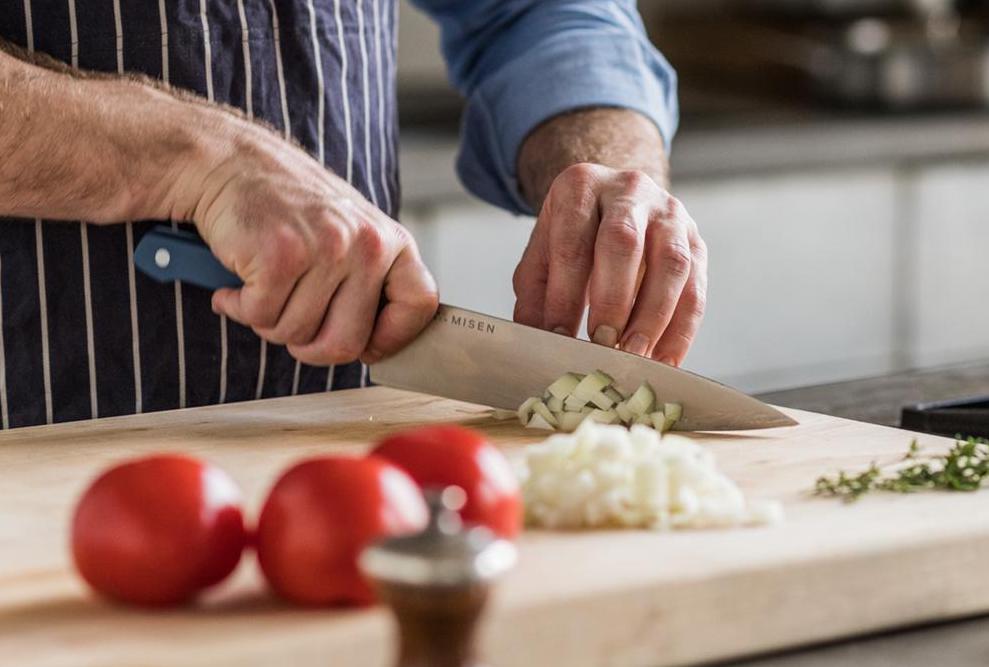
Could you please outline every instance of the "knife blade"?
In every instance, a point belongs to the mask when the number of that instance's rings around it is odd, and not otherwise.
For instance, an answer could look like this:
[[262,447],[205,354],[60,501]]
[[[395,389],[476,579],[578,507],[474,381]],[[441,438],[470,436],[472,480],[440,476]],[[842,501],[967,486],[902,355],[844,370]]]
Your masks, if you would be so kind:
[[[441,303],[433,322],[405,349],[371,367],[371,378],[375,383],[513,411],[529,396],[541,396],[549,384],[566,372],[588,373],[600,369],[615,378],[616,385],[629,392],[643,382],[648,382],[661,402],[680,403],[684,414],[675,427],[679,430],[710,431],[761,429],[794,425],[798,423],[773,407],[728,386],[690,372],[629,353]],[[195,235],[159,226],[143,236],[135,251],[135,266],[160,282],[179,280],[210,289],[239,286],[239,278],[225,268]]]

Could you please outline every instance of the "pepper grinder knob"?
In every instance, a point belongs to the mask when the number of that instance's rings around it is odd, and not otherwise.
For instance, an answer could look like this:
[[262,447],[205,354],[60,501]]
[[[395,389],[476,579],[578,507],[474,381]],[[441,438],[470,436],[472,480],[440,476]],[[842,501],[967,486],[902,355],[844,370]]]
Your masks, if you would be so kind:
[[398,623],[399,643],[398,667],[479,667],[475,644],[477,625],[489,596],[492,582],[515,564],[517,553],[513,543],[495,537],[486,527],[463,527],[458,511],[465,502],[465,493],[458,487],[448,487],[440,491],[426,493],[430,512],[430,524],[420,534],[386,539],[367,548],[360,558],[361,569],[372,582],[380,599],[389,606]]

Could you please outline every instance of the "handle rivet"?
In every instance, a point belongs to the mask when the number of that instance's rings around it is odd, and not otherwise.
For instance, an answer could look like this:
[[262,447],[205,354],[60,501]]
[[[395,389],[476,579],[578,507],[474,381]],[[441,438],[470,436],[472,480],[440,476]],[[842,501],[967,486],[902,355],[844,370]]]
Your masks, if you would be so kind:
[[169,266],[171,259],[170,252],[165,248],[160,248],[155,251],[154,259],[155,263],[158,267],[163,269]]

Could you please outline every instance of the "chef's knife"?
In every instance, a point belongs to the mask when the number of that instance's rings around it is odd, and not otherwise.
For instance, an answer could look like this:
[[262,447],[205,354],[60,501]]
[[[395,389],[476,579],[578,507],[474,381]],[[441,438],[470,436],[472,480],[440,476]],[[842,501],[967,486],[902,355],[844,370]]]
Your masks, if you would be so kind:
[[[618,386],[628,391],[647,381],[654,388],[659,401],[681,403],[684,414],[675,427],[680,430],[714,431],[756,429],[793,425],[797,423],[774,408],[736,390],[690,372],[632,354],[463,309],[441,304],[433,321],[411,344],[395,355],[371,366],[371,380],[380,384],[514,411],[528,396],[541,396],[549,384],[566,372],[589,373],[599,368],[614,377]],[[239,277],[226,270],[196,235],[159,226],[142,237],[135,252],[135,264],[141,271],[162,282],[178,280],[210,289],[240,286]]]

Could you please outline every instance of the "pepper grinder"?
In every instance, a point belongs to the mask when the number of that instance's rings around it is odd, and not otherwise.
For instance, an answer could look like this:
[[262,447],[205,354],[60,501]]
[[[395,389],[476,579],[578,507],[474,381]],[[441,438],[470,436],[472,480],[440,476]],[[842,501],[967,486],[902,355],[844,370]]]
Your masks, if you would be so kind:
[[518,553],[512,543],[495,537],[486,527],[464,527],[457,511],[464,505],[465,493],[458,487],[448,487],[440,491],[426,493],[431,522],[420,534],[386,539],[367,548],[360,558],[361,569],[372,582],[380,599],[389,606],[398,623],[399,639],[398,667],[481,667],[476,650],[476,630],[494,580],[514,565]]

